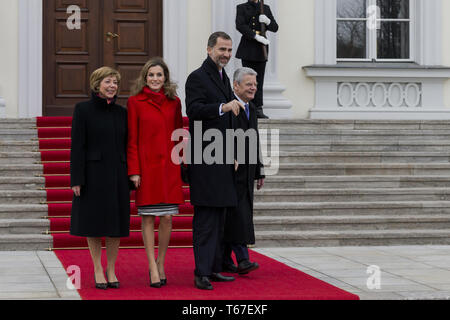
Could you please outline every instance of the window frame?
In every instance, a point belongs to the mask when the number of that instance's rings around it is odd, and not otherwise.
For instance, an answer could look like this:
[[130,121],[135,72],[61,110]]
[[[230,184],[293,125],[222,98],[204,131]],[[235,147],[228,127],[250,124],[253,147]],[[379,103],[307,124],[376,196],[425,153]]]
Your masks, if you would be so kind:
[[[405,59],[377,59],[377,33],[378,29],[368,30],[366,27],[366,52],[367,58],[341,58],[337,57],[337,49],[336,51],[336,61],[339,62],[411,62],[415,61],[415,34],[416,23],[415,0],[409,0],[409,19],[383,19],[377,16],[376,22],[378,23],[391,21],[396,22],[409,22],[409,31],[410,35],[409,44],[409,58]],[[367,23],[368,18],[339,18],[337,15],[337,3],[336,5],[335,19],[336,29],[339,21],[364,21]],[[378,0],[366,0],[366,8],[372,6],[376,6]],[[335,36],[336,48],[337,48],[337,31]]]

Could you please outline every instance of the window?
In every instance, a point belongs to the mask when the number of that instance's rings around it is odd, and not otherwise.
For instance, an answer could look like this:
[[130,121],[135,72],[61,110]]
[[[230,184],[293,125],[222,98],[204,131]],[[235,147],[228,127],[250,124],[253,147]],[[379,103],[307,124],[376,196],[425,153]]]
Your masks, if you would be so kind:
[[413,11],[412,0],[337,0],[337,57],[338,61],[412,61],[413,35]]

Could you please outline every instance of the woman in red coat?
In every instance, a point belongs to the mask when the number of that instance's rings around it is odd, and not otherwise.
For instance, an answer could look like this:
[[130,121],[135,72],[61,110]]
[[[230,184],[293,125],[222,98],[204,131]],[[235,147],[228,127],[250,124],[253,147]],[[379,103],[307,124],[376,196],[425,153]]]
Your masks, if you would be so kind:
[[[152,58],[143,68],[128,102],[128,175],[136,187],[136,205],[138,209],[138,213],[142,218],[142,228],[143,238],[149,263],[150,277],[150,286],[158,288],[168,282],[164,270],[165,257],[169,243],[172,227],[172,215],[178,214],[178,205],[184,203],[180,166],[172,161],[171,156],[172,150],[178,142],[173,142],[171,138],[173,131],[183,127],[180,99],[176,95],[176,85],[171,82],[168,68],[165,62],[160,58]],[[156,216],[160,217],[158,236],[159,249],[156,261],[154,250],[155,245],[154,232],[154,224]]]

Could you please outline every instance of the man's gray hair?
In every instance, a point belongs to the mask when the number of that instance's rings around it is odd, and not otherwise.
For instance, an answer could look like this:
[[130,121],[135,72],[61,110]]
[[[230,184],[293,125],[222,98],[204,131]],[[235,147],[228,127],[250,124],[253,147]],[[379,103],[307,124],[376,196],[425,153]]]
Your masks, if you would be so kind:
[[239,85],[242,81],[244,76],[248,75],[257,76],[257,72],[250,68],[246,67],[239,67],[234,73],[233,81],[239,83]]

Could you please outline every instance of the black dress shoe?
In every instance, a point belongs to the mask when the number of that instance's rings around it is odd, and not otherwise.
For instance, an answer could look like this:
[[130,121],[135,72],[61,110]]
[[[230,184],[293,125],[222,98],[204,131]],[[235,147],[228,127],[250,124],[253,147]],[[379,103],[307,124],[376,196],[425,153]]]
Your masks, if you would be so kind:
[[246,274],[259,268],[259,267],[258,263],[254,262],[250,262],[249,260],[244,260],[240,262],[237,269],[238,269],[238,274]]
[[203,276],[195,276],[194,283],[196,288],[203,290],[213,290],[213,287],[208,278],[209,277]]
[[[119,289],[120,287],[120,283],[119,281],[115,282],[109,282],[107,279],[108,283],[107,284],[108,288]],[[106,276],[108,279],[108,275],[106,272]]]
[[258,109],[260,110],[257,110],[256,114],[258,119],[269,119],[269,117],[263,113],[262,109]]
[[219,273],[211,273],[213,274],[209,277],[210,281],[215,282],[230,282],[235,280],[235,278],[230,276],[225,276]]
[[167,285],[167,279],[160,279],[160,282],[161,286]]
[[237,273],[237,266],[233,264],[228,264],[230,265],[223,265],[222,270],[223,272],[230,273]]

